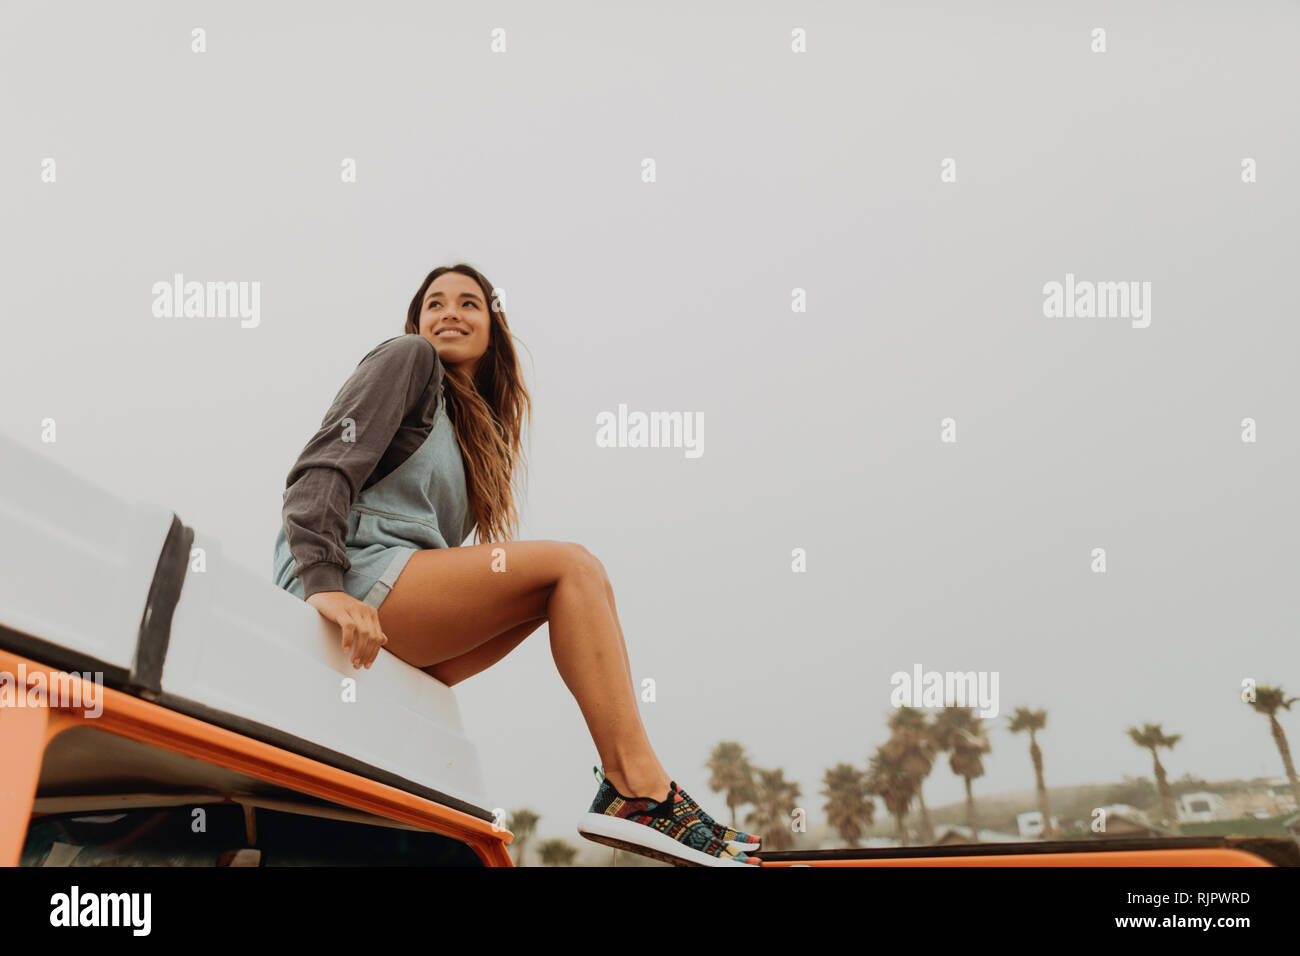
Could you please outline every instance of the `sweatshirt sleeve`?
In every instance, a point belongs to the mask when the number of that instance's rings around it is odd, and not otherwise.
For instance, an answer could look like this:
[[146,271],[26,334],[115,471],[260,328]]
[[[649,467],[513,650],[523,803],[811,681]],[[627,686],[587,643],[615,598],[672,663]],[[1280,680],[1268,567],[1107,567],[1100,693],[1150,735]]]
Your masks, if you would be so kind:
[[315,435],[308,441],[287,476],[281,513],[287,542],[295,561],[293,574],[301,579],[305,598],[317,592],[343,590],[343,574],[351,567],[345,544],[349,513],[365,482],[377,465],[405,417],[420,406],[431,385],[439,386],[444,372],[432,342],[417,333],[405,333],[383,342],[364,357],[337,394]]

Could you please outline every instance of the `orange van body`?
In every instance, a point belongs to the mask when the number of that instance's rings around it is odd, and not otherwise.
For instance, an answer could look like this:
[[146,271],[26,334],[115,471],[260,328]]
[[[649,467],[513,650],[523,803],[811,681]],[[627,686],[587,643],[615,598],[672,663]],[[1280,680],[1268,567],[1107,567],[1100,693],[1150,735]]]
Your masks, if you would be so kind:
[[[513,866],[505,847],[514,839],[509,830],[413,794],[214,725],[108,687],[98,687],[104,710],[94,718],[73,710],[44,706],[0,707],[0,760],[5,768],[4,790],[0,792],[0,865],[17,866],[30,820],[46,749],[57,736],[76,727],[88,727],[127,738],[383,818],[414,825],[466,843],[487,866]],[[60,670],[0,649],[0,672],[18,673],[22,664],[28,676],[43,671],[48,682]]]

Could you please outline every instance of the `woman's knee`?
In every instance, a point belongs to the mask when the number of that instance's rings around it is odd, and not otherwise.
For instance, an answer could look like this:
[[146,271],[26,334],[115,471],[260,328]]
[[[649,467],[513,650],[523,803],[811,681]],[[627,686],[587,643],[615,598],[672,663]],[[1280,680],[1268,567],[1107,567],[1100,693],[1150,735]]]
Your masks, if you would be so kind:
[[601,561],[585,547],[579,544],[570,542],[562,542],[564,575],[579,578],[598,584],[602,589],[608,586],[608,577]]

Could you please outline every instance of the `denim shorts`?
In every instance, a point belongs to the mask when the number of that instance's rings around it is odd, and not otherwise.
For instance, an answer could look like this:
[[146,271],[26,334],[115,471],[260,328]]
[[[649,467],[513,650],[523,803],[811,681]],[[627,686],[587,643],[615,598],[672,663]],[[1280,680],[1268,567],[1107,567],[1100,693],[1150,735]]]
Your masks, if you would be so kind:
[[[417,549],[413,548],[374,544],[363,548],[348,547],[348,555],[351,566],[343,575],[343,590],[356,599],[377,608],[381,605],[406,564]],[[294,561],[286,546],[277,553],[275,583],[301,599],[306,599],[301,579],[293,575]]]

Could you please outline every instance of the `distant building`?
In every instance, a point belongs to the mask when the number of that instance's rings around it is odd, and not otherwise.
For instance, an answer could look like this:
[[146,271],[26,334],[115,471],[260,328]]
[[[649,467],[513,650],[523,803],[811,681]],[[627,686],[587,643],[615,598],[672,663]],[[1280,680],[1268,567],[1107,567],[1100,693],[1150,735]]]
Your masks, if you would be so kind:
[[1028,842],[1031,838],[982,828],[977,830],[978,836],[978,841],[973,841],[970,836],[970,828],[962,825],[948,824],[939,825],[934,845],[970,844],[974,842],[989,843]]
[[1226,811],[1224,816],[1230,819],[1244,817],[1272,817],[1288,815],[1296,811],[1294,796],[1290,791],[1289,783],[1283,778],[1273,778],[1244,788],[1222,793],[1221,797],[1226,802]]
[[1267,785],[1269,798],[1273,802],[1275,811],[1279,813],[1291,813],[1297,810],[1295,795],[1291,787],[1290,782],[1286,777],[1277,777],[1269,780]]
[[1231,816],[1226,803],[1218,794],[1203,791],[1184,794],[1176,803],[1178,819],[1182,822],[1208,822],[1227,818]]
[[1127,804],[1112,804],[1099,808],[1103,811],[1105,830],[1100,832],[1094,832],[1095,836],[1105,838],[1123,837],[1162,836],[1167,835],[1164,829],[1152,823],[1144,811]]
[[[1017,815],[1017,823],[1019,836],[1024,839],[1032,839],[1044,837],[1043,817],[1041,811],[1034,810],[1021,813]],[[1055,833],[1060,834],[1059,818],[1053,814],[1051,818],[1051,826]]]

